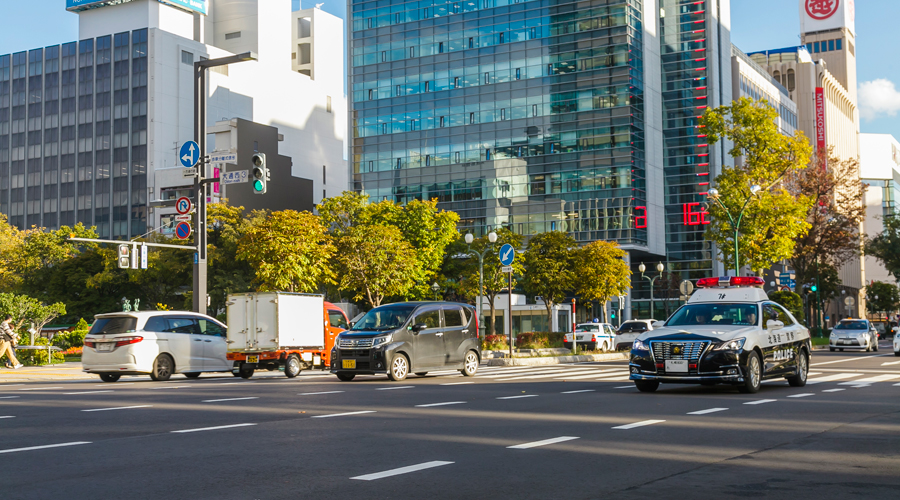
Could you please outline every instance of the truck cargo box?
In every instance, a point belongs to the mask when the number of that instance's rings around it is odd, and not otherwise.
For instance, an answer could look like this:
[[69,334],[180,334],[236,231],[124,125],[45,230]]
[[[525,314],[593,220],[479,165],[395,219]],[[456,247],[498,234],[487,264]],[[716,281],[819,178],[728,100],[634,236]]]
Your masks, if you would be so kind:
[[229,347],[229,352],[266,351],[293,349],[323,349],[325,345],[325,328],[323,316],[324,299],[323,295],[301,294],[281,292],[259,292],[229,295],[227,306],[227,316]]

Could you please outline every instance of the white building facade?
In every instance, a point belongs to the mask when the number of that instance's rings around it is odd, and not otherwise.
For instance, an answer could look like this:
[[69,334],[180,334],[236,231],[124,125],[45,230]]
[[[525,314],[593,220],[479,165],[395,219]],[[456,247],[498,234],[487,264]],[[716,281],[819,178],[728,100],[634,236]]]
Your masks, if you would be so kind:
[[[860,174],[863,183],[867,184],[865,197],[866,213],[864,224],[864,234],[871,238],[884,230],[884,218],[900,216],[900,142],[890,134],[870,134],[862,133],[860,137]],[[889,274],[882,264],[875,257],[865,256],[865,263],[867,284],[876,281],[897,284],[898,280]]]

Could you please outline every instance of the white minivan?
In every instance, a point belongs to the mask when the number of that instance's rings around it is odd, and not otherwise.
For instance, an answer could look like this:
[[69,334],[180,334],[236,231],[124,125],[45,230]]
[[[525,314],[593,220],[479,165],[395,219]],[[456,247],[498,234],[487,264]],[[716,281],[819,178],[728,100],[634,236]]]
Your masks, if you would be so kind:
[[168,380],[173,373],[180,373],[190,378],[196,378],[203,372],[231,372],[232,364],[226,357],[227,348],[226,327],[211,317],[198,313],[178,311],[140,311],[97,315],[91,328],[84,340],[84,348],[82,357],[83,371],[98,374],[104,382],[115,382],[123,375],[149,374],[153,380],[162,381]]

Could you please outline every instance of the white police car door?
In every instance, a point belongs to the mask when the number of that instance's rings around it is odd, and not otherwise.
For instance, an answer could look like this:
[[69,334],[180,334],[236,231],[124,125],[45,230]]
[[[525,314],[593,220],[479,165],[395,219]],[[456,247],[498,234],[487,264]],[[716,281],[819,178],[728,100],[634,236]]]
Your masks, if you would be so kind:
[[764,345],[765,371],[767,376],[794,370],[792,363],[795,358],[795,352],[790,339],[792,330],[790,326],[774,329],[769,322],[782,320],[777,304],[768,302],[763,304],[762,319],[763,334],[764,338],[760,344]]

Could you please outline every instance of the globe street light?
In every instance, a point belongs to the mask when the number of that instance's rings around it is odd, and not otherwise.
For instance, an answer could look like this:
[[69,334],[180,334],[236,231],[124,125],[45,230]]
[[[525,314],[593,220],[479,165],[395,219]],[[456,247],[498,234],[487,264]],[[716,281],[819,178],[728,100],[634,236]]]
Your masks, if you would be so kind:
[[655,319],[654,316],[654,296],[653,289],[655,280],[662,277],[662,274],[665,269],[664,263],[660,262],[656,267],[660,275],[654,277],[650,277],[643,275],[646,270],[646,266],[642,262],[638,268],[641,273],[642,278],[650,281],[651,307],[650,315],[651,319]]
[[[479,262],[479,287],[477,311],[480,327],[483,323],[481,317],[483,313],[482,305],[483,287],[483,260],[488,251],[492,251],[492,245],[484,248],[481,252],[473,251],[469,246],[469,253],[478,256]],[[492,231],[487,236],[490,244],[497,242],[497,234]],[[474,241],[474,235],[470,233],[465,235],[465,243],[470,246]]]
[[762,190],[761,186],[755,184],[750,187],[750,194],[746,199],[736,219],[736,221],[729,210],[720,200],[720,194],[717,189],[713,188],[707,191],[708,198],[719,204],[725,212],[731,224],[733,231],[735,270],[735,276],[738,276],[740,267],[739,262],[739,255],[738,250],[739,244],[738,240],[739,236],[739,227],[746,208],[753,197],[757,195]]
[[435,282],[434,282],[431,287],[435,295],[435,301],[439,300],[437,298],[438,291],[440,290],[440,286]]

